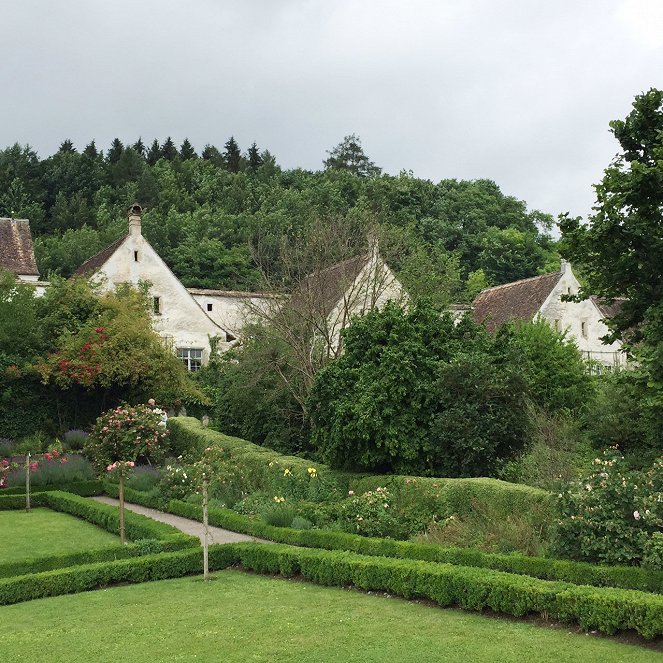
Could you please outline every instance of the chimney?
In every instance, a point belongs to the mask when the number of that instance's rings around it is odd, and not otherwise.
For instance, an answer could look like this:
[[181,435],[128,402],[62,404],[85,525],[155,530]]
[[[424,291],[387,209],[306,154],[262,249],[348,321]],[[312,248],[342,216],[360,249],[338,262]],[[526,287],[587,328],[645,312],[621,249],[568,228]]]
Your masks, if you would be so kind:
[[570,262],[564,259],[561,259],[561,273],[564,274],[568,271],[570,270]]
[[128,217],[129,235],[134,237],[141,236],[141,224],[142,208],[138,203],[134,203],[128,210]]

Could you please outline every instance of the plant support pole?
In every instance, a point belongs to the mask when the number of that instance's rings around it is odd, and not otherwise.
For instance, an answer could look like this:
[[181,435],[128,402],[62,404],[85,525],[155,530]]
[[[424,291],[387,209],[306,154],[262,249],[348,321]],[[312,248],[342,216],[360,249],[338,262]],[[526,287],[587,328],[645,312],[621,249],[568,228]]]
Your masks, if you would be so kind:
[[203,495],[203,526],[204,530],[203,551],[204,581],[209,581],[209,560],[208,556],[209,540],[208,513],[208,479],[204,475],[202,487]]
[[25,482],[26,504],[26,511],[31,511],[30,496],[30,452],[28,452],[26,456],[26,468]]
[[124,512],[124,476],[121,472],[119,480],[119,506],[120,528],[120,536],[121,544],[124,545],[125,543],[125,535]]

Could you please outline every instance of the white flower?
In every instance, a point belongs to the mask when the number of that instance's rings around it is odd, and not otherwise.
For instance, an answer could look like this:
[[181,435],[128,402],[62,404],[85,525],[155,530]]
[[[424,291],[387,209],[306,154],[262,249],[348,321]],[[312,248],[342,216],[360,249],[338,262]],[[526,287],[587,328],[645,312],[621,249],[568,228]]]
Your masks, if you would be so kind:
[[634,519],[639,520],[640,520],[641,516],[639,512],[637,510],[633,512],[633,515]]

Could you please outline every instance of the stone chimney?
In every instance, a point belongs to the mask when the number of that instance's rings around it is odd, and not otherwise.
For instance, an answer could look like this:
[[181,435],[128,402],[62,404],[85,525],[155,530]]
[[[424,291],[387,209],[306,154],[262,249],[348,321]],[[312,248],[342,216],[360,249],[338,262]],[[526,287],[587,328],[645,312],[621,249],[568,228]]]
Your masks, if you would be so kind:
[[128,210],[128,217],[129,235],[134,237],[141,236],[141,225],[142,207],[138,203],[134,203]]

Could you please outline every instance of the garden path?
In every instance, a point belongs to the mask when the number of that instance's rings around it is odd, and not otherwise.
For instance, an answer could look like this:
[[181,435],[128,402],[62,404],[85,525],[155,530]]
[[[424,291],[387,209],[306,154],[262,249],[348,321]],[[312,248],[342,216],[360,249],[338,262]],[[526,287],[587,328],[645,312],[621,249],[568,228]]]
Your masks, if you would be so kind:
[[[189,535],[198,536],[202,544],[204,536],[202,523],[186,518],[134,504],[125,502],[126,509],[170,525]],[[272,543],[272,542],[212,526],[208,526],[211,544],[243,542],[251,542]],[[105,495],[91,498],[100,502],[114,506],[119,506],[119,500]]]

